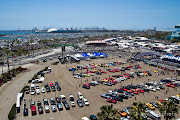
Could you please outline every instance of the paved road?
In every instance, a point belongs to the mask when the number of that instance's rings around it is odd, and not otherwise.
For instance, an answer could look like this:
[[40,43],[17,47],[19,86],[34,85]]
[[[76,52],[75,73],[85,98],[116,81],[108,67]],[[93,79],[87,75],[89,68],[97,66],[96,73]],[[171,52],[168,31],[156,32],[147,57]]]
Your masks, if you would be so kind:
[[34,74],[38,72],[38,71],[43,69],[45,65],[48,66],[53,61],[49,61],[45,63],[40,63],[36,65],[34,65],[30,67],[31,71],[32,72],[25,72],[21,74],[17,75],[18,76],[11,81],[7,83],[0,87],[0,99],[1,97],[0,104],[0,110],[1,108],[0,112],[1,120],[7,120],[8,118],[8,114],[12,106],[16,101],[17,95],[17,93],[21,91],[25,84],[26,83],[27,83],[29,79],[31,79],[34,75]]

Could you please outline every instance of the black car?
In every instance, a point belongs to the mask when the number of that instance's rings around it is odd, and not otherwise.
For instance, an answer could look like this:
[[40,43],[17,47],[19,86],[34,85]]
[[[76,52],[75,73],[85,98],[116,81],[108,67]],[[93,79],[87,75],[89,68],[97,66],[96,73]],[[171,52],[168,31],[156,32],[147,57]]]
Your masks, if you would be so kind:
[[123,98],[119,97],[112,97],[112,99],[118,101],[123,102]]
[[57,107],[59,111],[62,111],[63,109],[63,107],[61,103],[57,103]]
[[39,101],[37,101],[37,106],[41,106],[41,102]]
[[136,89],[137,89],[137,86],[135,85],[131,88]]
[[95,83],[88,83],[92,86],[95,86]]
[[159,85],[160,90],[161,89],[165,89],[163,86]]
[[149,92],[149,89],[143,89],[144,92]]
[[43,62],[47,62],[47,59],[44,59]]
[[84,106],[82,102],[80,101],[82,100],[77,100],[77,105],[78,103],[79,107],[83,107]]
[[52,91],[56,91],[56,90],[55,86],[51,86]]
[[38,107],[39,114],[43,114],[43,107],[41,106]]
[[46,91],[49,92],[51,92],[49,85],[47,88],[46,86]]
[[64,105],[66,110],[69,110],[70,108],[69,104],[67,102],[63,102]]
[[133,88],[133,85],[127,85],[127,87],[132,88]]
[[128,99],[128,96],[126,95],[119,95],[119,97],[124,99]]
[[58,82],[55,82],[55,86],[58,85],[59,85]]
[[123,90],[117,89],[118,94],[119,93],[123,93]]
[[23,114],[25,115],[23,116],[28,116],[28,108],[24,108]]
[[90,120],[97,120],[97,117],[94,115],[90,115]]
[[61,91],[61,87],[58,85],[56,86],[58,91]]

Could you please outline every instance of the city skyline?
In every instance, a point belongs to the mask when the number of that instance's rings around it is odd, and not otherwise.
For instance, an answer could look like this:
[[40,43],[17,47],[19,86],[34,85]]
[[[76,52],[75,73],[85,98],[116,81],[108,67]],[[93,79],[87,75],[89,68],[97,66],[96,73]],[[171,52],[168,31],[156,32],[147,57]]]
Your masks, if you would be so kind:
[[66,1],[64,0],[59,1],[55,0],[42,0],[34,1],[36,0],[26,1],[21,0],[15,1],[8,1],[2,0],[0,6],[0,15],[1,13],[0,20],[1,18],[0,26],[0,30],[4,30],[31,29],[35,27],[39,29],[43,29],[45,27],[53,27],[57,29],[62,28],[72,28],[70,27],[77,28],[94,27],[96,26],[101,28],[103,27],[107,29],[116,29],[118,30],[129,29],[133,30],[134,29],[142,30],[147,29],[154,29],[155,26],[159,30],[166,30],[173,27],[178,24],[180,20],[180,16],[177,15],[180,10],[179,6],[180,2],[179,0],[171,0],[173,1],[165,0],[157,0],[159,1],[153,0],[148,1],[140,0],[110,0],[112,1],[106,0],[79,0],[75,1],[71,0]]

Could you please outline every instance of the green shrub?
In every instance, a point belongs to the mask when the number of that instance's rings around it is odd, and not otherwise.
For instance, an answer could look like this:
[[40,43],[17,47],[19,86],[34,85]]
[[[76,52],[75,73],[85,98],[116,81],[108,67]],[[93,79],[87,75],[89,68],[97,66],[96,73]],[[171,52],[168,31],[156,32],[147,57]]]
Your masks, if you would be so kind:
[[8,119],[10,120],[14,120],[15,119],[16,111],[16,104],[14,104],[11,109],[8,115]]

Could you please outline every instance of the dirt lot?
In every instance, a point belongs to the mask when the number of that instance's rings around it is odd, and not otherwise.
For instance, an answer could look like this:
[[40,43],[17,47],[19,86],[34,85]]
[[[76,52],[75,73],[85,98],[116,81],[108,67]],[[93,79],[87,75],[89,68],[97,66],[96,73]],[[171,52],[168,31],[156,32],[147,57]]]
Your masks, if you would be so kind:
[[[60,65],[62,64],[55,65],[50,65],[51,69],[52,67],[52,72],[49,74],[45,74],[45,79],[44,83],[39,83],[41,89],[45,82],[49,83],[52,82],[57,81],[61,87],[61,91],[52,92],[48,93],[42,93],[39,95],[25,95],[25,96],[27,103],[27,107],[29,110],[29,115],[25,117],[23,115],[23,105],[21,105],[21,112],[16,114],[16,119],[18,120],[22,119],[27,120],[38,120],[42,119],[46,120],[51,119],[58,120],[56,119],[71,120],[80,120],[83,116],[87,116],[88,117],[92,114],[96,115],[102,105],[109,104],[111,104],[106,102],[106,99],[100,97],[101,92],[102,93],[106,93],[110,90],[116,89],[120,88],[121,84],[124,86],[132,83],[132,84],[136,85],[142,82],[148,82],[148,78],[151,81],[157,81],[161,79],[161,78],[174,77],[174,76],[171,72],[170,75],[157,75],[152,71],[159,68],[151,67],[150,67],[141,62],[137,63],[143,68],[141,69],[136,70],[138,71],[142,71],[146,70],[151,71],[152,75],[153,76],[147,76],[139,78],[136,77],[132,79],[132,78],[117,84],[113,86],[110,86],[100,85],[93,87],[92,85],[90,90],[82,88],[82,86],[79,87],[80,84],[86,82],[84,81],[88,79],[88,83],[92,81],[92,77],[88,77],[80,79],[73,78],[72,73],[68,69],[73,67],[75,66],[96,63],[103,63],[115,61],[125,61],[125,59],[121,58],[115,58],[113,59],[97,59],[90,61],[83,61],[82,60],[80,64],[72,63],[74,64]],[[64,95],[68,98],[70,94],[74,94],[75,98],[75,102],[78,98],[77,97],[77,92],[81,92],[85,98],[87,98],[90,103],[90,106],[86,106],[82,108],[80,108],[76,103],[76,107],[72,108],[71,106],[70,110],[66,110],[54,112],[54,114],[50,109],[50,113],[45,113],[41,115],[38,114],[34,116],[31,115],[31,113],[29,105],[29,100],[33,99],[32,100],[37,102],[38,100],[42,102],[43,98],[55,97],[55,95],[59,97],[59,95],[63,94]],[[156,92],[151,92],[143,94],[136,95],[136,101],[148,102],[155,101],[155,96],[159,96],[159,99],[164,99],[170,96],[175,95],[180,93],[179,87],[176,92],[173,88],[169,88],[169,92],[166,96],[164,89]],[[135,101],[134,97],[124,100],[124,102],[119,102],[116,104],[114,104],[114,107],[118,109],[122,109],[126,107],[131,106],[134,101]],[[100,77],[100,81],[102,78],[109,77],[109,75],[116,74],[121,74],[119,73],[110,73],[108,72],[107,74],[97,75],[95,73],[95,77]],[[127,64],[123,65],[117,65],[120,67],[130,66],[128,62]],[[130,71],[125,71],[128,72],[136,71],[135,69],[131,69]],[[100,68],[101,70],[106,71],[107,68]],[[108,68],[113,68],[116,66],[112,66]],[[82,72],[86,72],[86,70],[82,70]],[[177,116],[180,117],[180,115]],[[69,103],[69,98],[68,101]]]

